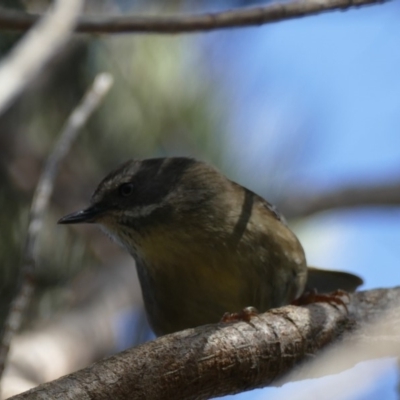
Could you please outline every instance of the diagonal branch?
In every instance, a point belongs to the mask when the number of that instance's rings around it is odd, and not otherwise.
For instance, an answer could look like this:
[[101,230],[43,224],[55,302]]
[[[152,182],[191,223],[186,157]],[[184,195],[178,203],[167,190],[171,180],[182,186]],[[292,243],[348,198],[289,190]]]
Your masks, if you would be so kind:
[[[380,4],[388,0],[327,0],[319,1],[301,0],[299,1],[281,2],[267,5],[262,7],[244,8],[221,12],[174,16],[120,16],[114,17],[92,16],[81,17],[76,28],[76,32],[91,33],[129,33],[138,32],[161,33],[176,33],[205,31],[228,28],[250,26],[258,26],[263,24],[282,21],[300,17],[314,15],[324,12],[338,10],[345,10],[356,7],[373,4]],[[29,14],[2,9],[0,13],[0,30],[23,31],[29,28],[37,20],[38,15]]]
[[[371,290],[341,297],[347,307],[322,303],[311,304],[305,307],[289,306],[273,310],[252,319],[250,323],[242,322],[227,324],[208,325],[165,336],[94,364],[89,367],[11,398],[15,400],[53,398],[62,399],[101,399],[108,398],[116,400],[129,399],[202,399],[235,393],[272,384],[300,363],[310,358],[331,343],[351,337],[351,341],[363,344],[365,349],[360,353],[363,358],[400,354],[400,342],[398,338],[398,328],[400,321],[400,287],[392,289]],[[390,317],[385,320],[384,339],[375,331],[366,328],[390,311]],[[386,342],[379,353],[374,345],[378,341]],[[354,335],[344,335],[351,331]]]
[[92,86],[80,103],[71,114],[62,131],[60,137],[46,163],[42,174],[39,180],[33,199],[30,212],[27,235],[20,274],[20,287],[11,305],[10,310],[5,323],[4,330],[0,345],[0,378],[3,373],[11,341],[15,333],[20,327],[23,314],[31,299],[34,288],[34,272],[38,238],[43,222],[45,212],[48,206],[49,200],[52,193],[54,181],[61,161],[66,155],[81,129],[95,109],[97,108],[104,96],[108,91],[112,83],[111,75],[102,73],[97,76]]
[[[43,67],[62,47],[70,36],[74,28],[77,17],[82,7],[83,0],[58,0],[55,4],[54,9],[40,19],[37,24],[28,32],[0,65],[0,114],[5,111],[15,98],[33,79]],[[28,26],[30,27],[40,18],[38,17]],[[3,25],[0,20],[0,27]]]
[[[132,318],[136,318],[139,325],[145,317],[144,312],[137,303],[139,292],[136,270],[132,265],[129,258],[124,262],[116,261],[112,268],[99,266],[87,276],[87,270],[81,278],[85,289],[85,296],[80,295],[81,285],[74,285],[70,288],[72,296],[77,295],[78,300],[73,308],[53,319],[30,330],[24,331],[13,338],[12,346],[2,380],[2,390],[0,398],[5,399],[82,368],[114,352],[120,344],[120,338],[115,327],[115,321],[120,320],[122,314],[129,314]],[[145,334],[143,328],[135,330],[135,335],[131,339],[133,343],[141,343]]]

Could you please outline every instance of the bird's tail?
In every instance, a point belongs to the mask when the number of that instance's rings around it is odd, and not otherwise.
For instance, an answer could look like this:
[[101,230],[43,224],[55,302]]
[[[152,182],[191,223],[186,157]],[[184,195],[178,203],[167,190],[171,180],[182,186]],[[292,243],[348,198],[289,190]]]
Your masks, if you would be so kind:
[[349,273],[340,271],[319,269],[312,267],[308,267],[308,276],[307,281],[306,290],[311,290],[316,289],[320,293],[329,293],[339,289],[344,290],[350,292],[354,292],[359,286],[363,284],[363,280],[356,275]]

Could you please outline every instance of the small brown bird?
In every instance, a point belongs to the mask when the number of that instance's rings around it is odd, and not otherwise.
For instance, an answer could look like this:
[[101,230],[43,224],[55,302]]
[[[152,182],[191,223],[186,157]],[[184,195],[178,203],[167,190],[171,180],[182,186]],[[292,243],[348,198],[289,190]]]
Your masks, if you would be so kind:
[[126,248],[136,261],[137,269],[149,322],[156,334],[161,335],[204,324],[218,322],[225,312],[236,312],[252,305],[261,312],[290,303],[301,296],[307,286],[327,292],[339,289],[353,291],[363,282],[359,277],[348,273],[307,268],[304,251],[298,239],[288,227],[284,219],[270,203],[251,191],[230,180],[208,164],[190,158],[174,157],[128,161],[105,177],[93,194],[90,206],[86,209],[66,216],[59,220],[61,224],[84,223],[99,223],[105,231]]

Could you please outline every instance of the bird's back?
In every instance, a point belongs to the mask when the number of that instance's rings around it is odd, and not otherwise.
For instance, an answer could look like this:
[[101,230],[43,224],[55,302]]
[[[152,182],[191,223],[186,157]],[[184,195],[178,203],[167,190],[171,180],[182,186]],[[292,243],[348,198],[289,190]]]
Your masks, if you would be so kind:
[[157,334],[163,334],[208,323],[217,323],[225,312],[236,312],[248,306],[256,307],[260,312],[288,303],[301,294],[305,285],[306,277],[306,264],[303,250],[298,240],[267,202],[257,195],[225,178],[224,190],[219,191],[219,198],[214,200],[218,203],[219,212],[210,214],[206,209],[198,211],[195,219],[182,215],[176,216],[182,220],[177,224],[171,220],[171,224],[164,224],[153,228],[152,233],[141,239],[140,250],[136,255],[138,272],[142,287],[146,307],[151,325]]

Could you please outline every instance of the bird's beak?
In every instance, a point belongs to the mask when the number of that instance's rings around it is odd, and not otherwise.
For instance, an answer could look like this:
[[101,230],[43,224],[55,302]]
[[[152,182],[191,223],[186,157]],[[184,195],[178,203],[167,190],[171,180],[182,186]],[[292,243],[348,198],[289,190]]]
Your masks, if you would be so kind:
[[90,206],[89,208],[73,213],[67,215],[61,218],[58,222],[58,224],[66,224],[87,223],[92,223],[96,222],[96,218],[101,214],[103,210],[101,208],[94,206]]

